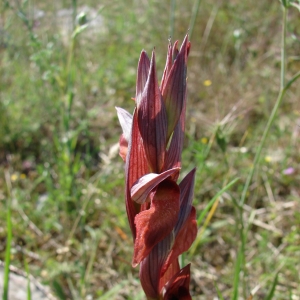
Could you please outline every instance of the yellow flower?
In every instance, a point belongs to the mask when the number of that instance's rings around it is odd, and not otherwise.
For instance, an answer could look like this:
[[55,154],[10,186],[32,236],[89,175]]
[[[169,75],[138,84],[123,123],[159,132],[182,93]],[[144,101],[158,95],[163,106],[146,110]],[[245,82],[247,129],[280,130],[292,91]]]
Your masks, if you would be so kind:
[[15,173],[14,172],[11,176],[11,181],[13,182],[17,180],[18,179],[18,175]]
[[208,138],[207,137],[203,137],[202,139],[201,137],[201,143],[203,144],[207,144],[208,142]]
[[21,179],[25,179],[26,178],[26,174],[22,173],[20,176]]
[[48,272],[46,270],[42,270],[41,275],[41,276],[45,278],[46,277],[48,276]]
[[212,83],[212,81],[210,80],[205,80],[203,83],[203,85],[207,87],[211,85]]
[[265,158],[264,158],[266,162],[271,162],[272,161],[272,157],[270,156],[265,156]]

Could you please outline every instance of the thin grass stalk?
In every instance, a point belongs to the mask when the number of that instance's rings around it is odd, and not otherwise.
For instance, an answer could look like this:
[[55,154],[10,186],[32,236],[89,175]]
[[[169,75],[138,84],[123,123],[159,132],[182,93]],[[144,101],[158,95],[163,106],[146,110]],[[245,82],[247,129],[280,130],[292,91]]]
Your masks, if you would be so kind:
[[[65,186],[67,189],[68,197],[71,197],[74,183],[74,173],[73,175],[74,158],[72,155],[72,140],[73,138],[69,136],[70,126],[70,122],[72,118],[72,111],[74,95],[73,87],[74,83],[74,77],[72,69],[74,57],[74,52],[76,35],[72,34],[68,53],[67,64],[66,68],[67,68],[66,96],[67,98],[66,102],[62,109],[63,131],[66,136],[67,140],[66,145],[67,146],[63,145],[63,151],[67,151],[68,159],[67,164],[66,177],[71,176],[71,182],[65,182]],[[73,1],[73,13],[76,12],[76,1]],[[68,208],[65,209],[68,211]],[[74,21],[75,23],[75,18]]]
[[205,165],[204,163],[207,159],[210,153],[212,147],[214,143],[216,136],[216,132],[214,132],[211,136],[207,145],[206,150],[205,148],[203,158],[201,163],[202,164],[197,167],[197,172],[201,174],[202,170],[203,170]]
[[283,14],[282,25],[283,23],[282,30],[281,51],[281,63],[280,82],[280,87],[281,91],[283,91],[285,86],[286,66],[286,41],[287,23],[287,11],[288,9],[284,6],[282,6],[283,10]]
[[[109,290],[109,291],[102,295],[97,299],[100,300],[106,300],[115,299],[112,297],[116,297],[117,294],[118,296],[119,291],[120,291],[129,284],[128,280],[124,280],[117,284]],[[136,294],[134,299],[137,299],[137,297]]]
[[26,258],[24,258],[25,270],[26,270],[27,280],[27,300],[31,300],[32,299],[31,294],[30,280],[30,276],[28,264]]
[[[32,16],[30,21],[27,15],[24,11],[23,6],[27,4],[24,1],[24,4],[17,4],[17,8],[18,10],[17,15],[23,22],[28,31],[32,45],[36,46],[35,47],[39,45],[39,42],[36,35],[34,34],[33,27],[34,23],[33,18]],[[32,10],[32,15],[33,17],[33,12],[34,6],[29,0],[29,4],[27,5],[31,6]],[[12,6],[8,6],[11,8],[12,8]]]
[[189,30],[189,34],[191,40],[192,38],[192,36],[194,29],[197,17],[201,0],[196,0],[193,8],[193,11],[190,23]]
[[[75,39],[75,38],[77,38],[72,35],[69,48],[67,64],[67,83],[66,87],[67,97],[67,101],[64,112],[63,111],[64,116],[63,121],[64,119],[64,128],[67,133],[69,131],[71,115],[73,100],[74,95],[73,92],[73,85],[74,79],[72,75],[72,67],[74,55]],[[69,151],[71,147],[70,144],[71,141],[68,140],[68,149]]]
[[175,16],[176,6],[176,0],[171,0],[170,3],[170,26],[169,33],[170,37],[173,37],[174,33]]
[[287,19],[287,7],[282,6],[283,11],[282,20],[282,28],[281,51],[281,61],[280,84],[280,91],[277,99],[269,118],[259,145],[254,159],[253,165],[250,171],[245,184],[241,197],[239,205],[240,223],[240,232],[241,244],[239,252],[241,256],[241,263],[240,265],[243,272],[243,290],[244,298],[246,295],[246,274],[245,251],[245,247],[247,240],[247,236],[244,230],[243,207],[250,185],[259,162],[262,150],[268,135],[271,127],[273,124],[279,108],[282,102],[284,95],[286,91],[285,85],[286,57],[286,41]]
[[[238,298],[238,294],[240,278],[240,273],[243,253],[240,251],[239,250],[235,265],[234,280],[233,291],[233,295],[231,299],[233,300],[237,300]],[[246,297],[243,298],[246,299]]]
[[5,260],[4,275],[3,282],[4,280],[3,291],[3,300],[8,300],[9,298],[9,281],[10,267],[10,263],[12,236],[13,236],[12,231],[11,209],[11,193],[12,189],[9,172],[5,172],[5,177],[7,188],[8,197],[7,198],[7,211],[6,215],[7,235],[6,243]]
[[[288,81],[288,82],[280,93],[269,120],[267,125],[263,136],[262,139],[263,143],[265,141],[268,133],[272,124],[271,118],[273,117],[273,121],[276,115],[276,112],[278,109],[286,92],[295,81],[299,78],[300,78],[300,72],[296,73],[292,79]],[[243,206],[240,202],[238,206],[239,212],[240,224],[239,229],[240,227],[241,250],[243,254],[245,254],[245,250],[247,241],[248,232],[249,227],[245,228],[244,224],[243,215]],[[246,282],[245,278],[246,274],[245,259],[245,255],[242,255],[242,269],[244,276],[243,284],[244,286],[244,293],[246,293]],[[257,166],[259,158],[263,145],[260,144],[260,149],[255,158],[258,157],[256,161],[255,159],[256,164],[254,165],[248,178],[248,180],[251,174],[251,178],[252,179],[254,172],[254,167]],[[251,181],[250,179],[248,186],[249,187]],[[275,110],[276,106],[277,108],[275,112]]]
[[79,299],[79,296],[77,291],[73,283],[71,278],[69,277],[66,278],[66,279],[71,295],[71,299]]
[[[202,236],[204,233],[211,220],[215,213],[218,207],[219,203],[219,197],[214,197],[215,200],[206,218],[202,227],[197,236],[197,240],[200,241]],[[228,179],[225,179],[222,190],[223,191],[225,192],[224,187],[224,185],[226,190],[227,188],[227,183],[228,185],[228,189],[230,187],[232,182],[233,182],[233,184],[239,179],[237,178],[234,180],[228,184],[228,183]],[[227,157],[227,152],[225,152],[224,155],[225,163],[227,168],[230,169]],[[216,137],[218,130],[218,128],[214,134],[214,137]],[[228,176],[230,171],[229,169]]]
[[[74,222],[70,232],[67,239],[67,243],[71,242],[81,219],[82,219],[83,215],[84,214],[79,213],[77,216],[75,221]],[[85,212],[88,205],[91,199],[91,197],[87,197],[84,201],[80,210],[80,211]]]
[[192,255],[194,254],[201,240],[201,238],[205,230],[205,229],[214,213],[214,205],[222,195],[225,191],[232,187],[239,179],[240,178],[236,178],[230,182],[217,193],[209,202],[201,213],[199,217],[197,219],[197,223],[199,227],[200,225],[207,214],[209,214],[208,215],[204,224],[197,234],[197,237],[190,249],[188,254]]
[[3,300],[7,300],[9,299],[8,294],[9,296],[9,287],[10,261],[11,250],[12,232],[11,212],[11,210],[9,206],[7,209],[7,237],[6,244],[5,261],[4,280]]
[[283,97],[286,91],[285,84],[285,76],[286,54],[286,32],[287,26],[286,21],[287,13],[287,9],[283,6],[283,18],[282,23],[283,21],[282,36],[281,56],[281,60],[280,91],[278,97],[269,118],[259,145],[254,159],[253,165],[247,178],[246,184],[245,184],[241,198],[240,202],[240,206],[243,206],[255,171],[257,167],[264,144],[275,119],[275,117],[282,102]]
[[74,31],[76,27],[76,23],[77,9],[77,0],[72,0],[72,6],[73,10],[72,14],[73,16],[72,20],[73,24],[73,31]]
[[220,300],[224,300],[223,296],[216,283],[215,281],[214,284],[214,285],[217,292],[218,296]]
[[239,232],[241,243],[240,250],[239,248],[239,253],[240,263],[236,265],[235,272],[235,276],[240,276],[240,272],[243,271],[242,276],[243,276],[242,280],[243,294],[245,300],[246,298],[247,283],[246,279],[247,273],[246,267],[245,256],[246,242],[247,230],[245,230],[245,226],[243,216],[243,207],[239,206],[238,207],[239,227]]
[[209,37],[215,20],[218,13],[219,8],[220,4],[218,3],[216,4],[215,4],[210,14],[210,16],[206,24],[206,25],[201,42],[199,52],[200,52],[202,56],[204,56],[206,45]]
[[98,248],[98,246],[100,239],[101,236],[98,234],[96,234],[93,239],[93,245],[91,251],[90,257],[86,268],[86,271],[83,278],[83,282],[81,288],[81,296],[83,299],[86,295],[85,296],[86,290],[86,286],[90,281],[90,277],[96,257]]
[[279,273],[277,272],[275,276],[270,290],[266,298],[266,300],[272,300],[275,293],[276,287],[278,283],[278,277]]

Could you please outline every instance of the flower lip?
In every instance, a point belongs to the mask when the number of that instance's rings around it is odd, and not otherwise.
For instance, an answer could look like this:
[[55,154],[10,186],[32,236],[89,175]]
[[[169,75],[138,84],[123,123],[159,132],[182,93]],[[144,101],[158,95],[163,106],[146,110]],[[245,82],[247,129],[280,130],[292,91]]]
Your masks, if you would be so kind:
[[166,179],[159,184],[152,200],[151,201],[151,207],[147,210],[143,211],[136,215],[135,219],[136,231],[136,238],[134,248],[134,255],[132,264],[134,267],[142,261],[158,243],[171,233],[178,219],[180,195],[180,190],[178,185],[174,181]]
[[152,190],[160,183],[168,177],[179,173],[180,168],[175,168],[168,170],[160,174],[150,173],[138,179],[138,180],[133,186],[131,190],[131,198],[136,202],[142,204],[145,202],[151,190]]

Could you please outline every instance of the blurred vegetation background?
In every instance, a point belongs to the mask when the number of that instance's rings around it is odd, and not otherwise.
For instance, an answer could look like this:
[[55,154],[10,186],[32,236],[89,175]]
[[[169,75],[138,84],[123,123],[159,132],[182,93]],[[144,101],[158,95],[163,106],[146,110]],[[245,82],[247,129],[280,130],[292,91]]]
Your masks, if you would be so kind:
[[[226,300],[231,297],[239,274],[235,271],[240,239],[241,217],[247,227],[248,236],[245,255],[246,269],[238,286],[238,294],[248,296],[254,288],[258,299],[266,299],[274,281],[275,275],[279,273],[273,299],[300,299],[300,267],[299,108],[300,85],[296,83],[287,93],[263,151],[259,172],[256,172],[242,213],[235,204],[239,200],[259,142],[280,88],[280,65],[282,18],[282,8],[279,1],[194,0],[178,1],[96,0],[76,1],[11,1],[3,0],[0,6],[0,259],[4,260],[7,233],[6,218],[7,207],[11,204],[13,236],[10,262],[23,270],[28,263],[30,272],[52,288],[54,293],[60,299],[144,299],[138,280],[138,270],[131,268],[132,242],[124,205],[124,166],[118,155],[118,139],[121,132],[116,115],[115,106],[121,106],[133,112],[137,61],[142,48],[150,54],[155,46],[159,78],[163,71],[169,37],[181,42],[189,29],[192,46],[188,68],[188,91],[187,128],[183,158],[183,174],[197,165],[197,175],[194,203],[199,214],[216,194],[233,179],[239,178],[238,182],[219,197],[217,210],[206,226],[200,225],[201,235],[192,250],[184,256],[184,261],[192,263],[191,287],[194,299],[212,299],[220,292]],[[287,80],[300,69],[300,26],[299,11],[291,8],[288,12],[286,47],[287,51]]]

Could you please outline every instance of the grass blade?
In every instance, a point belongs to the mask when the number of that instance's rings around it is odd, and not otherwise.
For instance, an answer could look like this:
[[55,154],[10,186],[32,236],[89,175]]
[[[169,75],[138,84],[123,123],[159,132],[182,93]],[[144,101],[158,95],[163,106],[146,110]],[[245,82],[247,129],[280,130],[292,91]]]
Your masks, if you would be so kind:
[[55,280],[54,280],[52,285],[53,287],[53,289],[56,295],[60,300],[64,300],[66,299],[65,294],[64,295],[63,289],[59,283]]
[[191,40],[192,35],[195,25],[198,13],[201,0],[196,0],[192,11],[193,11],[192,16],[190,21],[189,32],[190,38]]
[[170,9],[170,27],[169,34],[172,39],[174,36],[174,28],[175,18],[176,4],[176,0],[171,0]]
[[236,183],[239,179],[240,178],[236,178],[233,180],[224,187],[213,197],[205,208],[200,215],[197,220],[197,224],[200,225],[202,222],[205,216],[211,208],[216,201],[222,194]]
[[[197,221],[198,227],[201,224],[204,218],[211,209],[211,212],[207,219],[208,221],[212,216],[213,213],[217,207],[216,203],[219,198],[222,194],[236,183],[239,179],[240,178],[236,178],[233,180],[220,190],[209,202],[198,218]],[[193,255],[195,251],[201,240],[201,237],[206,227],[208,222],[207,221],[201,229],[194,243],[190,249],[189,252],[190,255]]]
[[224,300],[224,299],[216,283],[214,283],[218,296],[220,300]]
[[31,300],[32,299],[31,294],[30,281],[30,277],[28,265],[26,258],[25,257],[24,264],[25,262],[25,267],[27,278],[27,300]]
[[278,277],[279,273],[278,272],[275,276],[274,280],[272,284],[271,291],[270,289],[268,296],[264,299],[267,300],[272,300],[275,292],[278,281]]
[[7,214],[6,214],[7,232],[6,246],[5,259],[4,281],[3,300],[8,300],[9,288],[10,259],[11,253],[12,232],[11,208],[11,191],[12,189],[11,185],[10,176],[8,172],[5,172],[5,177],[7,188],[8,195],[7,202]]
[[124,286],[128,284],[128,282],[129,281],[125,280],[115,286],[109,291],[104,294],[105,295],[99,296],[101,297],[97,299],[99,300],[107,300],[112,298],[112,296],[115,296]]
[[11,251],[12,231],[11,213],[11,209],[9,206],[7,209],[7,238],[6,243],[5,262],[4,281],[4,287],[3,296],[3,300],[8,300],[8,290],[9,286],[10,260]]
[[233,293],[232,300],[237,300],[238,298],[238,292],[240,277],[241,265],[243,252],[241,247],[240,247],[237,258],[235,266],[234,280]]

